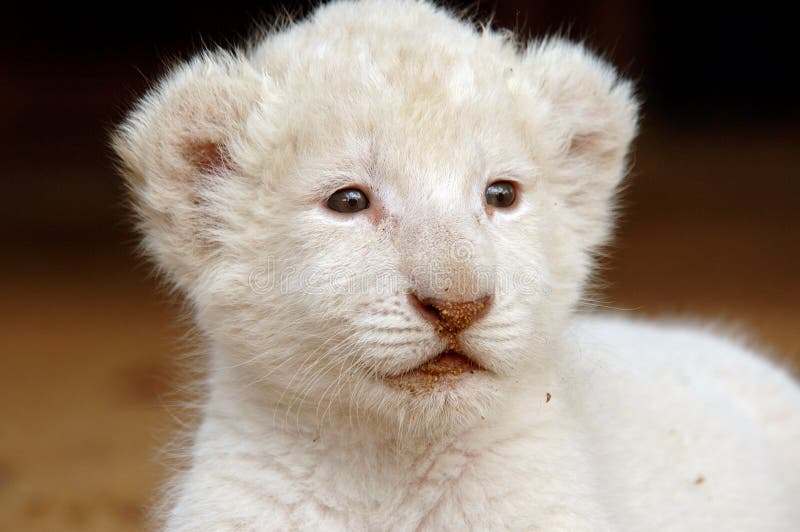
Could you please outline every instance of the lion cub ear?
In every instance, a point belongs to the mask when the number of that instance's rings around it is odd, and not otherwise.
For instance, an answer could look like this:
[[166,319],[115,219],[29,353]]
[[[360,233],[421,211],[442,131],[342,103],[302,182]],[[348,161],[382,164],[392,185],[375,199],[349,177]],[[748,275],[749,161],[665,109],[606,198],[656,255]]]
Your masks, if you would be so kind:
[[178,67],[142,99],[113,136],[112,143],[131,193],[146,249],[180,286],[191,282],[209,257],[214,245],[203,236],[213,233],[213,224],[218,223],[213,208],[203,199],[210,196],[208,190],[224,180],[234,179],[239,170],[231,155],[231,148],[241,136],[248,117],[259,100],[263,80],[244,57],[224,52],[205,53]]
[[524,97],[530,99],[529,108],[538,110],[536,116],[526,117],[532,140],[544,154],[542,158],[550,167],[546,169],[549,180],[558,196],[569,210],[577,215],[576,219],[589,239],[586,245],[593,246],[604,240],[611,209],[610,202],[618,184],[627,171],[626,157],[637,128],[639,105],[635,97],[632,83],[619,77],[615,68],[591,53],[582,45],[559,39],[551,39],[531,44],[523,54]]

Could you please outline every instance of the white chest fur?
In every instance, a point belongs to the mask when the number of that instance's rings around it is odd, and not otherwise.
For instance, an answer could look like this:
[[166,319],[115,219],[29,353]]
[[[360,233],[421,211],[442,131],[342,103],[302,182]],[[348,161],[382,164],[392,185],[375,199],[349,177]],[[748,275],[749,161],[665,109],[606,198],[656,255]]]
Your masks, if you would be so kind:
[[487,420],[477,428],[459,436],[402,448],[388,439],[373,438],[363,427],[307,431],[290,426],[284,430],[241,427],[241,418],[207,419],[200,433],[195,458],[197,466],[189,475],[181,501],[202,501],[203,511],[194,504],[178,503],[172,523],[193,523],[195,514],[205,522],[216,513],[222,525],[249,530],[273,529],[408,530],[556,529],[601,528],[606,519],[583,437],[576,430],[562,402],[547,402],[545,393],[523,398],[499,420]]

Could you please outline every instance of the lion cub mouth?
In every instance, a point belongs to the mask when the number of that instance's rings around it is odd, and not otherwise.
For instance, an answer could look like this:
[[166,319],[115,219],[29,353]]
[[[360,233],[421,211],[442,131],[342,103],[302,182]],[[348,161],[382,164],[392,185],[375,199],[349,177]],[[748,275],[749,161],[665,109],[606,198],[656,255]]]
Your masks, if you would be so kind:
[[451,349],[446,349],[436,357],[426,362],[409,372],[421,375],[440,376],[448,375],[451,376],[456,376],[468,371],[482,370],[482,368],[468,357],[461,353]]
[[431,392],[439,386],[453,382],[464,374],[472,374],[486,370],[461,352],[448,348],[435,357],[412,369],[400,374],[391,377],[387,380],[396,386],[411,392],[414,396]]

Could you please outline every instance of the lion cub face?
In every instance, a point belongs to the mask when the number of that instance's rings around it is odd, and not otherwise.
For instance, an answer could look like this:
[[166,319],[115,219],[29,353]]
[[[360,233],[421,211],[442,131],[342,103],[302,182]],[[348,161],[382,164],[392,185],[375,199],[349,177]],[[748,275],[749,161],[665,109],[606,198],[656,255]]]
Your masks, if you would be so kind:
[[216,370],[241,389],[256,390],[269,404],[288,413],[317,420],[345,416],[391,422],[415,431],[464,426],[487,414],[525,375],[548,366],[548,349],[580,295],[595,250],[609,230],[609,201],[623,172],[626,151],[635,131],[636,107],[629,85],[580,47],[561,41],[546,41],[521,50],[502,35],[472,27],[427,4],[374,0],[323,6],[309,20],[272,35],[247,53],[209,52],[177,68],[138,105],[115,139],[149,250],[194,304],[198,325],[214,345]]

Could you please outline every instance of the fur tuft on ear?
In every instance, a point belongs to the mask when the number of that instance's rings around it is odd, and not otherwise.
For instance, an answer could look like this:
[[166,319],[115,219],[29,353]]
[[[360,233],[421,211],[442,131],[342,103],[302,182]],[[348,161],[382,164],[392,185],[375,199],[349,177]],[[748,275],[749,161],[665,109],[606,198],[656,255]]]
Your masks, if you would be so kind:
[[566,209],[578,216],[571,216],[576,228],[586,235],[585,245],[595,247],[604,241],[610,227],[611,200],[619,183],[627,171],[626,157],[631,143],[636,134],[639,105],[634,94],[632,83],[619,77],[615,69],[591,53],[582,45],[559,39],[550,39],[530,44],[523,57],[524,97],[546,102],[545,111],[534,117],[526,117],[532,144],[547,154],[542,159],[550,162],[550,166],[543,169],[556,194]]
[[114,134],[112,144],[129,187],[147,250],[180,286],[191,280],[198,264],[208,256],[209,244],[201,238],[209,225],[214,223],[214,214],[206,211],[203,204],[204,188],[222,179],[230,179],[238,170],[230,155],[230,148],[242,133],[248,117],[259,100],[263,79],[243,56],[222,51],[205,53],[175,68],[167,78],[148,93]]

